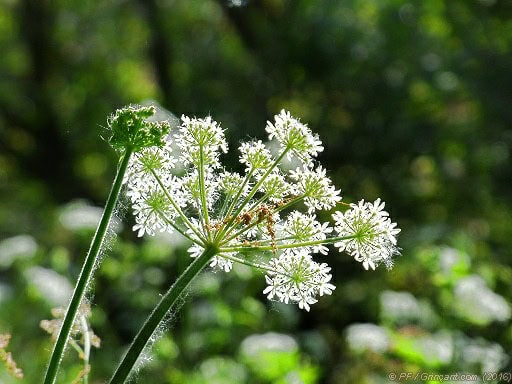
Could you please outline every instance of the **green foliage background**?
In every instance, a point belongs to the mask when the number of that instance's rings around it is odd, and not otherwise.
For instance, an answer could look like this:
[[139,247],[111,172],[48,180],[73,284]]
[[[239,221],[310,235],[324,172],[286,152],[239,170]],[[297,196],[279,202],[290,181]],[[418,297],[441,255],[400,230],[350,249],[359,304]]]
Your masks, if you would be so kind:
[[[263,138],[265,121],[284,107],[318,132],[326,145],[320,158],[348,202],[382,197],[402,231],[400,242],[403,254],[392,271],[366,272],[354,261],[333,251],[325,260],[332,266],[337,289],[332,297],[324,298],[308,313],[267,302],[262,295],[264,277],[241,267],[229,274],[204,272],[180,310],[169,323],[140,377],[140,383],[387,383],[387,372],[480,373],[489,368],[512,372],[509,356],[512,350],[510,315],[496,322],[484,298],[493,298],[510,310],[512,287],[512,127],[512,4],[504,0],[243,0],[123,0],[99,2],[88,0],[0,0],[0,239],[0,333],[12,333],[10,349],[29,383],[39,382],[53,344],[38,326],[56,304],[34,279],[39,267],[51,269],[74,283],[94,229],[82,213],[104,204],[118,159],[102,138],[107,115],[122,105],[153,99],[177,115],[212,116],[227,129],[232,152],[226,159],[235,168],[238,141],[251,137]],[[116,241],[105,256],[95,284],[92,326],[103,342],[92,358],[92,383],[106,381],[132,336],[161,294],[187,264],[186,244],[157,238],[138,240],[130,231],[132,220],[128,212]],[[348,345],[346,327],[356,323],[376,323],[389,335],[386,349],[377,351]],[[296,343],[287,348],[249,353],[243,346],[245,337],[274,331],[292,336]],[[386,310],[383,292],[411,293],[423,309],[398,315]],[[456,287],[476,275],[506,303],[482,291],[475,291],[476,304],[461,303]],[[489,346],[506,358],[492,368],[482,360],[467,358],[468,352],[475,344]],[[77,356],[69,351],[60,381],[70,383],[81,368]],[[452,341],[450,359],[431,355],[440,338]],[[0,368],[0,383],[16,382]],[[72,224],[64,219],[69,212],[81,212]],[[453,262],[446,268],[447,253]]]

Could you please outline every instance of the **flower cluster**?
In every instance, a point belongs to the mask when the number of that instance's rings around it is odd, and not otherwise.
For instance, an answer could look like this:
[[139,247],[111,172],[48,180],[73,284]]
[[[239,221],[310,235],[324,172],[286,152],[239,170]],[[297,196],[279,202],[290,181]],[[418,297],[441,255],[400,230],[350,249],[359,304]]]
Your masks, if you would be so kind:
[[332,269],[325,263],[319,264],[314,261],[309,253],[304,249],[298,249],[287,249],[277,258],[272,258],[269,263],[272,268],[267,274],[266,279],[268,286],[263,292],[270,299],[276,298],[281,301],[287,303],[290,301],[298,303],[299,308],[309,311],[310,305],[317,302],[316,295],[331,294],[336,287],[330,283],[331,276],[328,272]]
[[[164,143],[144,149],[134,154],[125,181],[128,185],[128,195],[132,202],[138,236],[177,231],[193,243],[188,252],[192,258],[200,257],[207,248],[217,250],[210,260],[210,267],[229,272],[235,262],[263,269],[268,286],[264,291],[268,298],[287,303],[292,302],[308,312],[319,296],[330,295],[335,288],[328,264],[315,262],[312,254],[328,255],[327,244],[333,244],[362,263],[365,269],[374,268],[381,262],[391,267],[393,256],[399,252],[395,241],[399,230],[391,221],[381,202],[352,204],[347,211],[334,213],[335,227],[317,220],[316,211],[334,209],[341,200],[340,191],[335,188],[325,169],[316,163],[315,158],[323,149],[320,139],[304,124],[284,110],[265,126],[270,139],[277,141],[278,146],[269,146],[261,141],[251,141],[240,144],[240,173],[225,170],[221,164],[221,154],[228,150],[223,128],[210,117],[200,119],[183,116],[178,130],[165,136]],[[290,172],[281,166],[284,158],[295,158],[299,165]],[[293,208],[304,204],[308,213],[303,213]]]
[[396,224],[391,222],[388,212],[384,211],[385,203],[378,199],[373,203],[366,202],[362,200],[357,204],[351,204],[351,209],[344,213],[336,212],[333,216],[336,224],[335,229],[340,237],[346,237],[347,240],[336,242],[335,246],[351,255],[358,261],[362,262],[365,269],[371,268],[375,270],[376,266],[381,262],[390,268],[392,265],[392,257],[399,252],[396,246],[396,236],[400,231]]

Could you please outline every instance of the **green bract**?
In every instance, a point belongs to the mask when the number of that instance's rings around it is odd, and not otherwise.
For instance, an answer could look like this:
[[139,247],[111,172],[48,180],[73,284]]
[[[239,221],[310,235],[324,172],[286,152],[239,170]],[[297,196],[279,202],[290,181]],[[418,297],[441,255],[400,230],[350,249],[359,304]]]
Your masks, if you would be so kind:
[[117,150],[129,149],[135,153],[145,148],[155,146],[161,147],[165,144],[163,139],[170,131],[170,126],[168,122],[164,121],[157,122],[146,120],[150,117],[154,115],[156,109],[152,106],[135,106],[131,105],[117,110],[108,120],[108,125],[111,132],[111,136],[108,141],[112,147]]

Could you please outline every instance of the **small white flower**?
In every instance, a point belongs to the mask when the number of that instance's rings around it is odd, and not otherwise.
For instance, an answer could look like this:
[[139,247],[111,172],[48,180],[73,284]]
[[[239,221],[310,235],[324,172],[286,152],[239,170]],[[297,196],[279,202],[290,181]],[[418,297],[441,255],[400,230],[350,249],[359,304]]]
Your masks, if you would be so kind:
[[[221,192],[230,197],[234,197],[238,193],[244,182],[244,178],[237,173],[231,172],[221,172],[218,176],[217,184]],[[246,184],[243,191],[239,196],[244,197],[248,194],[248,189],[250,185]]]
[[[307,215],[297,211],[292,211],[288,216],[285,222],[279,225],[280,235],[287,240],[283,241],[288,244],[303,242],[325,240],[328,234],[332,233],[333,228],[329,227],[328,223],[321,223],[317,221],[315,215]],[[307,248],[312,250],[313,253],[320,253],[326,255],[328,252],[328,248],[323,244],[319,244],[308,247]]]
[[[138,231],[138,237],[142,237],[146,233],[150,235],[154,235],[156,231],[165,232],[163,231],[173,232],[173,227],[168,223],[176,217],[176,212],[169,200],[167,195],[154,180],[152,181],[141,179],[132,179],[129,184],[129,189],[127,194],[131,199],[136,223],[133,228],[134,231]],[[180,202],[181,197],[172,190],[168,190],[167,193],[175,196],[175,201]],[[167,183],[171,187],[177,185],[179,181]],[[172,175],[168,175],[168,179],[175,179]]]
[[240,163],[246,165],[245,172],[250,172],[251,170],[255,173],[262,172],[266,171],[272,164],[272,156],[270,152],[262,142],[259,139],[258,141],[248,142],[242,143],[239,148],[240,154]]
[[292,154],[296,155],[305,165],[312,166],[312,157],[316,157],[324,149],[318,135],[312,133],[308,127],[297,119],[291,116],[290,112],[283,110],[279,114],[274,116],[275,123],[267,122],[266,130],[269,135],[270,141],[275,137],[282,147],[290,150],[287,155],[290,159]]
[[224,132],[220,125],[209,116],[203,119],[191,118],[182,115],[182,123],[179,134],[176,137],[176,141],[182,152],[180,158],[186,165],[192,164],[199,167],[201,163],[205,167],[211,167],[215,168],[219,167],[219,151],[226,153],[229,148],[225,139]]
[[296,182],[295,187],[295,195],[304,196],[304,202],[308,208],[309,212],[312,213],[318,209],[330,209],[335,206],[337,202],[341,200],[340,191],[335,189],[331,181],[326,175],[326,171],[320,166],[314,170],[297,168],[295,171],[290,171],[290,178]]
[[177,160],[173,157],[170,142],[167,141],[165,145],[161,148],[154,146],[145,148],[139,152],[134,153],[130,161],[124,180],[125,183],[133,179],[152,180],[154,179],[153,171],[160,175],[169,174],[173,170]]
[[265,277],[268,285],[263,292],[270,299],[276,298],[280,301],[286,303],[292,302],[298,304],[300,309],[310,310],[310,305],[317,302],[316,295],[321,296],[325,294],[330,295],[335,288],[331,281],[330,267],[325,263],[319,264],[315,262],[305,249],[287,249],[277,258],[272,258],[269,263],[270,270]]
[[223,270],[225,272],[230,272],[232,268],[233,264],[234,263],[230,260],[226,258],[221,255],[217,255],[212,258],[210,263],[209,266],[215,269]]
[[[201,193],[199,177],[199,171],[194,170],[182,177],[181,181],[183,196],[184,200],[196,209],[200,208],[202,202],[201,199]],[[219,196],[216,177],[215,179],[214,174],[208,171],[205,175],[204,179],[205,197],[207,208],[210,211],[217,200]]]
[[363,267],[367,270],[370,268],[375,269],[380,262],[384,262],[388,266],[392,266],[391,258],[400,252],[396,246],[396,236],[401,230],[396,227],[396,223],[392,223],[387,212],[383,210],[385,204],[378,199],[374,203],[366,202],[362,200],[357,204],[351,204],[351,209],[343,213],[339,212],[335,212],[333,216],[335,223],[335,229],[340,237],[352,237],[345,240],[340,241],[334,244],[340,251],[345,251],[355,258],[355,260],[363,263]]
[[162,232],[167,231],[172,232],[172,228],[168,224],[162,217],[160,212],[162,208],[168,211],[168,206],[166,203],[164,195],[159,190],[154,190],[149,193],[146,199],[142,200],[138,203],[133,204],[134,215],[136,215],[135,220],[136,224],[133,226],[133,230],[138,232],[137,236],[141,237],[146,233],[149,235],[154,235],[156,230]]
[[292,189],[289,183],[285,180],[284,176],[277,171],[274,171],[266,177],[262,183],[260,188],[262,192],[266,195],[269,201],[274,203],[282,200],[286,197],[289,196]]

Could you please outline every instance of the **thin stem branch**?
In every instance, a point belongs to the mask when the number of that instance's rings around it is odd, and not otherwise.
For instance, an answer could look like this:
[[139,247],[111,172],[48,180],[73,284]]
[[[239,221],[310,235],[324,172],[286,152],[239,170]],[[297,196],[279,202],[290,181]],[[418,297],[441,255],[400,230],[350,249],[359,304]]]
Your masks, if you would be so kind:
[[86,257],[77,283],[67,310],[48,365],[44,381],[44,384],[51,384],[55,383],[56,378],[60,363],[74,322],[81,302],[84,296],[86,289],[93,274],[94,268],[104,240],[115,207],[121,190],[125,173],[132,153],[132,149],[126,149],[120,160],[114,182],[108,198],[99,224],[96,232],[92,240],[90,248]]
[[249,212],[253,211],[264,202],[269,199],[270,194],[266,193],[259,199],[254,203],[251,206],[247,211]]
[[202,235],[189,220],[183,212],[179,206],[174,200],[165,186],[156,172],[152,168],[151,172],[155,178],[157,182],[162,189],[171,204],[185,224],[188,228],[192,230],[201,241],[206,242],[206,239]]
[[279,206],[275,209],[275,212],[278,212],[285,209],[298,202],[302,200],[307,196],[304,195],[300,195],[302,196],[297,196],[293,198],[284,204]]
[[331,244],[340,241],[348,240],[357,237],[357,235],[350,235],[339,237],[329,238],[321,240],[309,241],[296,243],[286,244],[281,244],[264,246],[256,245],[247,245],[241,244],[235,245],[228,247],[221,247],[219,252],[242,252],[247,250],[256,251],[271,251],[277,249],[283,249],[303,247],[318,245],[323,244]]
[[88,384],[89,364],[91,344],[89,325],[88,325],[86,317],[82,313],[79,317],[82,330],[82,333],[84,341],[83,357],[84,363],[84,369],[83,384]]
[[229,218],[235,208],[236,204],[238,200],[242,194],[246,186],[249,182],[253,174],[253,169],[250,169],[248,173],[246,175],[242,184],[237,193],[230,204],[228,209],[224,216],[224,217]]
[[199,176],[199,180],[200,194],[202,210],[202,214],[205,225],[203,226],[206,228],[207,234],[208,239],[211,240],[211,232],[209,222],[209,218],[208,211],[206,194],[205,185],[205,180],[204,157],[203,148],[200,144],[200,153]]
[[263,264],[256,263],[233,256],[224,254],[220,256],[235,262],[262,270],[272,272],[279,273],[279,272],[272,268]]
[[182,229],[173,221],[166,216],[164,212],[158,210],[158,212],[162,218],[166,223],[170,225],[178,232],[183,236],[194,243],[198,244],[202,246],[204,245],[203,242],[198,243],[198,240],[193,238]]
[[[236,238],[249,230],[260,223],[260,222],[256,220],[252,223],[246,226],[245,226],[234,234],[230,235],[232,231],[228,231],[228,233],[224,235],[224,240],[220,243],[221,245],[229,243],[232,240]],[[300,196],[294,198],[288,202],[282,205],[277,207],[274,211],[276,213],[287,208],[292,205],[298,202],[304,198],[304,196]]]
[[110,384],[123,384],[127,379],[137,360],[153,334],[167,314],[174,306],[194,277],[198,274],[214,255],[218,253],[218,247],[209,244],[198,258],[196,258],[178,278],[153,310],[139,331],[110,381]]
[[[251,228],[255,225],[259,224],[260,222],[261,221],[257,220],[251,225],[245,225],[243,228],[236,232],[236,235],[230,236],[231,233],[237,228],[236,224],[231,226],[230,228],[226,230],[223,236],[225,239],[226,237],[230,239],[234,236],[235,237],[241,234],[242,234]],[[257,207],[267,199],[269,195],[267,193],[263,196],[246,211],[247,212],[254,212]],[[224,241],[220,244],[226,243],[228,241]]]

